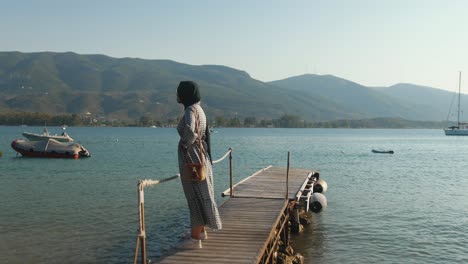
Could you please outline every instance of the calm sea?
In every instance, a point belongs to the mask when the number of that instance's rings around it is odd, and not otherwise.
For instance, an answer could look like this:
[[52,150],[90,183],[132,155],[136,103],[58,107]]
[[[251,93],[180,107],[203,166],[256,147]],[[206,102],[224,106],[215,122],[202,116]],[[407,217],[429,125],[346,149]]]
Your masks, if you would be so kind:
[[[321,213],[313,215],[311,225],[301,234],[294,236],[294,249],[304,255],[307,263],[468,263],[468,137],[446,137],[441,130],[333,129],[218,129],[212,134],[213,158],[220,157],[232,146],[235,182],[269,165],[286,166],[287,152],[291,151],[291,166],[319,170],[322,178],[328,182],[328,208]],[[0,149],[3,153],[0,163],[0,263],[132,263],[138,228],[137,183],[139,179],[159,179],[175,175],[178,169],[176,147],[179,139],[174,128],[95,128],[69,127],[67,132],[91,152],[92,158],[80,160],[18,158],[9,144],[25,130],[32,132],[42,132],[42,127],[0,127]],[[145,208],[149,256],[155,260],[170,249],[188,230],[188,213],[179,180],[145,189]],[[216,194],[221,194],[229,185],[228,160],[214,165]],[[373,148],[395,150],[395,155],[370,153]],[[60,128],[49,127],[50,131],[60,133]],[[218,203],[223,199],[218,195]]]

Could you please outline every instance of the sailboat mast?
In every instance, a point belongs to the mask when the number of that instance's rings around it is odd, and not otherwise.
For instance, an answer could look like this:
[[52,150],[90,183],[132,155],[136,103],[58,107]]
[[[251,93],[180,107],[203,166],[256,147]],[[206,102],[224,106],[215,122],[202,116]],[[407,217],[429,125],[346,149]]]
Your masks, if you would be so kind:
[[459,128],[460,126],[460,102],[461,86],[461,70],[459,73],[459,88],[458,103],[458,114],[457,121]]

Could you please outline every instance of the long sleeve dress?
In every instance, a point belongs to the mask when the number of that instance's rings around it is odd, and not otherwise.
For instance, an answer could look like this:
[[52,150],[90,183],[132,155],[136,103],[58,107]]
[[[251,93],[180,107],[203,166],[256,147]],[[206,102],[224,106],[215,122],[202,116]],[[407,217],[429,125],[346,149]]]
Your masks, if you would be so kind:
[[[213,175],[211,161],[207,151],[207,145],[204,140],[205,130],[207,129],[205,113],[198,102],[185,108],[184,116],[180,121],[177,127],[177,130],[180,136],[180,140],[178,146],[178,155],[179,169],[181,176],[184,193],[189,207],[191,227],[196,227],[202,225],[215,229],[222,229],[222,224],[214,197]],[[187,172],[184,168],[186,163],[197,163],[201,164],[200,159],[200,151],[198,138],[201,134],[202,138],[202,148],[206,181],[200,182],[194,182],[190,180],[188,175],[183,174]],[[196,115],[198,115],[198,123],[200,134],[198,136],[198,129],[196,123],[197,119]]]

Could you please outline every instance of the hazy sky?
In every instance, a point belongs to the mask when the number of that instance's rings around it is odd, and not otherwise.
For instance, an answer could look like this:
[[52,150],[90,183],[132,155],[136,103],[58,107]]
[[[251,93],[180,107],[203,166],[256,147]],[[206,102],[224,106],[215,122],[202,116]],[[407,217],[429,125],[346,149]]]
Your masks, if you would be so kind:
[[20,51],[24,52],[47,51],[71,51],[83,54],[103,54],[115,57],[136,57],[146,59],[167,59],[195,65],[208,64],[219,64],[246,71],[254,78],[263,81],[277,80],[306,73],[331,74],[368,86],[388,86],[401,82],[405,82],[455,91],[458,85],[458,71],[466,71],[465,78],[468,85],[468,0],[367,0],[280,1],[270,0],[261,1],[249,0],[224,1],[220,0],[165,1],[149,0],[128,1],[82,0],[76,1],[52,0],[0,0],[0,51]]

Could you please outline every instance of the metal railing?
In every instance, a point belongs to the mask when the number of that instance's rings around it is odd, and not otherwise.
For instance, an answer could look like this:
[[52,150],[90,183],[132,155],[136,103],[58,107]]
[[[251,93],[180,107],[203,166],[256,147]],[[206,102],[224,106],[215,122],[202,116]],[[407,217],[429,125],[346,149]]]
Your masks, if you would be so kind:
[[[139,219],[139,226],[134,257],[134,264],[136,264],[138,259],[138,251],[141,242],[141,263],[146,264],[147,257],[146,250],[146,234],[145,229],[144,206],[144,188],[147,187],[158,185],[158,184],[180,178],[181,174],[176,174],[176,175],[166,178],[159,180],[151,180],[147,179],[143,180],[139,180],[137,185],[138,189],[138,197]],[[233,149],[229,148],[225,155],[219,159],[212,161],[212,165],[218,163],[222,161],[229,155],[230,165],[230,184],[231,198],[232,196],[232,184],[233,180],[232,157],[232,153]]]

